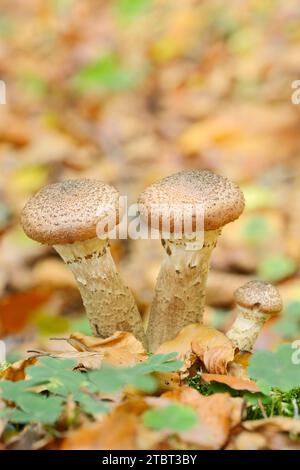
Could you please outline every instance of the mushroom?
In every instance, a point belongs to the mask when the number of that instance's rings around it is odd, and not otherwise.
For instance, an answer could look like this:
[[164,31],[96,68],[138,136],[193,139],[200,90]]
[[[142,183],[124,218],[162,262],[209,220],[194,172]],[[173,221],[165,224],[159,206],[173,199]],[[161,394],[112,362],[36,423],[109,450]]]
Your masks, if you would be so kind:
[[237,348],[241,351],[251,352],[254,344],[266,320],[275,314],[277,314],[283,309],[282,300],[277,288],[268,282],[258,281],[250,281],[243,286],[236,290],[234,296],[238,309],[237,317],[231,328],[227,333],[227,336]]
[[[151,352],[155,351],[161,343],[173,339],[180,330],[185,326],[192,323],[202,322],[205,303],[206,282],[211,254],[217,242],[222,227],[238,218],[244,209],[244,197],[238,186],[224,177],[215,174],[209,171],[192,170],[180,172],[165,178],[148,187],[139,197],[139,209],[142,220],[160,231],[161,241],[167,255],[163,261],[157,281],[155,293],[150,313],[147,335]],[[183,216],[187,216],[191,230],[188,235],[184,229],[179,235],[177,229],[180,210],[176,212],[176,207],[181,209],[181,230]],[[165,239],[163,227],[163,217],[170,217],[170,236]],[[198,207],[202,210],[202,240],[197,225]]]
[[[25,233],[31,238],[41,243],[53,246],[73,273],[78,285],[92,330],[95,335],[104,338],[109,337],[118,330],[132,332],[145,346],[146,340],[141,318],[132,294],[128,288],[124,286],[113,260],[110,251],[107,230],[108,225],[110,230],[118,224],[121,216],[119,206],[119,193],[114,187],[95,180],[79,179],[66,181],[46,186],[30,199],[25,206],[22,213],[21,220]],[[101,233],[97,233],[101,224],[107,226]]]

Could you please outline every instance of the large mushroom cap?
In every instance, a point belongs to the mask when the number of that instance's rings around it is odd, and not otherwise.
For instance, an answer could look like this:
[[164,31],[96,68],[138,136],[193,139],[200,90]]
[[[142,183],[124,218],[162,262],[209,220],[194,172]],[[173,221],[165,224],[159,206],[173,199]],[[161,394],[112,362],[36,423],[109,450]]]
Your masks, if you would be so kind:
[[259,281],[251,281],[236,290],[234,295],[236,303],[244,307],[249,308],[259,307],[262,312],[273,314],[278,313],[283,309],[282,300],[280,295],[278,289],[271,284],[267,282]]
[[31,238],[41,243],[50,245],[63,244],[67,244],[90,239],[96,237],[97,224],[102,221],[109,219],[112,224],[111,229],[119,220],[119,193],[115,188],[97,180],[79,179],[77,180],[67,180],[62,182],[49,185],[43,188],[28,201],[23,210],[21,220],[25,233]]
[[[202,205],[204,217],[204,230],[216,230],[233,221],[239,217],[243,210],[245,203],[243,194],[237,185],[233,183],[226,178],[215,174],[207,170],[192,170],[188,171],[182,171],[167,177],[151,185],[140,195],[139,202],[141,216],[148,221],[151,213],[151,225],[161,229],[161,220],[165,213],[168,206],[179,206],[184,204],[195,205]],[[193,219],[193,231],[195,229]],[[195,212],[192,217],[195,218]]]

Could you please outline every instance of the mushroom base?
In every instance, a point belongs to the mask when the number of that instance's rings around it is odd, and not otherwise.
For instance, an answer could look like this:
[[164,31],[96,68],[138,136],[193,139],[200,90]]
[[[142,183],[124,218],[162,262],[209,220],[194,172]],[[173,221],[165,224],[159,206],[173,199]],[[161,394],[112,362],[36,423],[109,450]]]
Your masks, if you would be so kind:
[[146,338],[140,314],[137,307],[133,296],[128,287],[124,286],[111,255],[108,241],[96,238],[82,242],[65,245],[57,245],[54,247],[71,270],[77,282],[91,327],[94,335],[104,338],[111,336],[117,331],[127,331],[133,333],[146,347]]
[[235,347],[242,351],[246,351],[251,352],[258,336],[263,326],[266,321],[270,316],[269,314],[262,312],[257,308],[252,309],[240,306],[238,308],[238,315],[234,323],[231,328],[226,335],[231,341]]
[[154,351],[164,342],[173,339],[180,330],[185,326],[192,323],[202,323],[205,304],[205,297],[206,283],[211,253],[215,247],[220,233],[220,229],[215,231],[208,231],[204,233],[204,241],[198,248],[197,244],[185,239],[179,240],[161,240],[167,255],[161,267],[156,286],[155,294],[151,309],[147,334],[150,350]]

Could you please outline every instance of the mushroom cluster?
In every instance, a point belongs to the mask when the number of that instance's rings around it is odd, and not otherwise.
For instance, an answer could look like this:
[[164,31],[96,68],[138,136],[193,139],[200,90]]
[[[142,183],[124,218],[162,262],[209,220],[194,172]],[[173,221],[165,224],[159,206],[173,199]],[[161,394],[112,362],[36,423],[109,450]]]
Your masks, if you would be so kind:
[[[240,216],[244,208],[244,197],[239,187],[226,178],[207,171],[194,170],[180,172],[163,179],[146,188],[138,199],[141,218],[147,226],[159,232],[165,255],[157,281],[146,335],[140,314],[131,291],[123,283],[112,258],[109,245],[109,231],[118,225],[122,217],[119,194],[115,188],[100,181],[84,179],[65,181],[44,187],[27,202],[22,213],[22,223],[24,230],[29,237],[41,243],[53,246],[72,272],[77,282],[94,336],[106,338],[118,331],[128,331],[154,352],[163,342],[172,340],[183,327],[195,323],[202,323],[205,304],[206,283],[211,255],[223,227]],[[240,351],[250,351],[266,319],[283,309],[281,299],[276,288],[266,282],[252,281],[237,290],[235,294],[238,311],[237,317],[227,336]],[[198,232],[197,218],[199,206],[202,211],[202,233]],[[163,223],[165,216],[169,223],[167,237]],[[189,233],[181,229],[188,218]],[[176,207],[184,210],[178,212]]]
[[114,224],[118,224],[121,216],[119,212],[119,193],[114,187],[95,180],[82,179],[65,181],[47,186],[31,198],[23,209],[21,220],[25,233],[31,238],[41,243],[53,246],[73,273],[78,285],[92,330],[94,335],[105,338],[110,336],[117,331],[131,331],[146,347],[146,338],[141,318],[133,296],[128,287],[124,286],[111,255],[108,238],[102,233],[97,233],[97,227],[107,224],[111,229]]
[[[180,330],[185,326],[192,323],[202,323],[205,303],[206,282],[211,254],[217,243],[222,227],[238,218],[244,209],[244,197],[238,186],[227,179],[208,171],[193,170],[180,172],[165,178],[148,187],[139,197],[139,203],[141,216],[153,229],[153,226],[161,230],[162,242],[166,255],[161,267],[156,286],[154,298],[151,309],[147,333],[150,350],[155,351],[161,343],[173,339]],[[187,213],[190,220],[191,233],[187,234],[183,231],[180,239],[175,231],[175,227],[178,223],[176,211],[169,211],[170,207],[183,208],[181,215]],[[202,208],[204,236],[199,240],[196,228],[197,207]],[[163,238],[162,222],[165,217],[169,217],[170,236],[167,240]]]

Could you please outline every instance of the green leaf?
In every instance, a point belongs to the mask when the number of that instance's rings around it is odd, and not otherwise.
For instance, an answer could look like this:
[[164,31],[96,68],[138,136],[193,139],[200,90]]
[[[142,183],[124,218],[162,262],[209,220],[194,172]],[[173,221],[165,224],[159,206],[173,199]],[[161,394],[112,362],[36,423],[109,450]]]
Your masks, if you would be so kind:
[[182,365],[182,361],[177,360],[178,353],[176,352],[165,354],[159,354],[153,355],[149,357],[147,362],[138,365],[134,367],[139,371],[143,371],[143,373],[162,372],[172,372],[180,369]]
[[245,198],[246,206],[249,211],[272,207],[276,204],[276,199],[274,194],[268,187],[251,185],[247,185],[242,187]]
[[191,407],[179,404],[172,404],[162,409],[150,410],[146,411],[143,415],[143,421],[144,425],[150,428],[158,430],[163,429],[169,429],[180,432],[189,430],[196,426],[198,420],[196,412]]
[[258,214],[250,215],[243,229],[243,238],[249,243],[256,245],[267,238],[271,234],[271,229],[269,224],[263,216]]
[[111,393],[120,391],[126,383],[127,379],[123,372],[122,368],[115,368],[104,363],[99,370],[93,370],[88,372],[87,374],[89,382],[89,389],[94,392]]
[[70,330],[73,331],[79,332],[87,336],[92,336],[92,331],[88,320],[86,316],[84,316],[80,318],[71,322]]
[[267,351],[257,351],[251,358],[248,370],[249,377],[256,381],[259,387],[263,393],[268,393],[271,388],[277,388],[286,392],[296,388],[300,387],[300,365],[293,361],[293,356],[294,350],[290,344],[283,344],[278,347],[277,351],[273,352]]
[[115,54],[108,54],[85,66],[74,76],[73,80],[74,86],[83,91],[102,89],[114,91],[123,90],[132,87],[136,81],[136,77],[132,70],[124,68],[119,59]]
[[286,278],[294,274],[297,269],[297,265],[294,260],[282,254],[275,254],[264,259],[260,264],[258,268],[258,273],[261,278],[266,280],[270,282],[276,282]]
[[117,11],[121,18],[126,20],[130,20],[143,13],[146,11],[147,7],[149,7],[152,2],[152,0],[117,0],[116,3]]
[[82,408],[87,414],[94,415],[105,413],[109,410],[109,405],[97,399],[92,397],[85,393],[81,392],[77,392],[75,395],[74,399]]
[[295,338],[299,336],[300,330],[300,301],[293,301],[288,304],[283,313],[282,317],[277,321],[273,327],[274,330],[280,334],[285,338]]
[[[19,420],[17,421],[16,420],[17,413],[13,414],[10,419],[14,422],[36,422],[40,422],[46,424],[53,424],[59,417],[62,411],[63,398],[59,397],[45,397],[42,395],[35,393],[25,393],[19,397],[16,403],[23,412],[27,414],[29,418],[28,421],[20,421],[22,418],[19,414]],[[23,414],[23,419],[26,417]]]
[[133,374],[133,376],[129,378],[129,383],[136,388],[141,391],[149,393],[154,393],[157,388],[157,382],[155,378],[153,376],[149,375],[140,375],[134,376]]
[[69,359],[59,359],[48,357],[42,357],[37,365],[30,366],[25,369],[29,376],[31,384],[38,385],[45,385],[45,388],[51,392],[61,395],[66,396],[71,393],[73,393],[80,388],[85,380],[85,376],[80,373],[81,372],[71,370],[76,366],[76,361]]
[[1,396],[4,400],[16,402],[20,396],[21,396],[29,389],[31,385],[31,381],[20,381],[14,382],[10,381],[4,380],[0,382],[0,394]]

